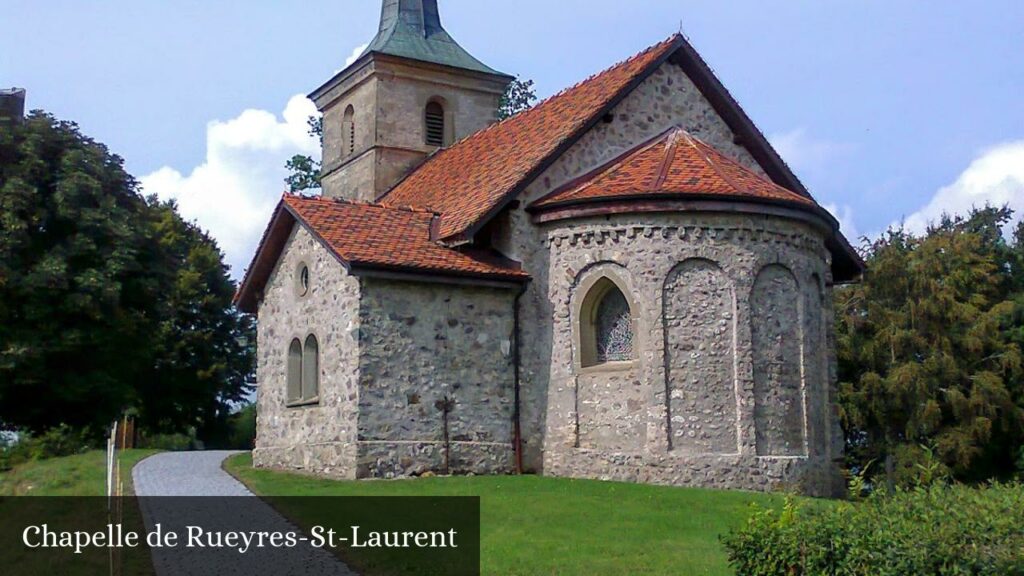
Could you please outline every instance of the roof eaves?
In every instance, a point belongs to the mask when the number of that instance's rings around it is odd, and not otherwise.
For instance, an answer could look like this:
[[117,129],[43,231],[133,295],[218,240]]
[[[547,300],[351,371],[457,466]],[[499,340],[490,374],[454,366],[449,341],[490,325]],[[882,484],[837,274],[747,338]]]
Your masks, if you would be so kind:
[[255,306],[259,299],[259,294],[263,289],[272,272],[273,266],[268,269],[263,263],[264,258],[270,258],[268,250],[274,251],[273,260],[278,258],[285,242],[280,240],[281,231],[286,222],[282,219],[286,216],[292,218],[293,223],[295,218],[291,212],[284,209],[286,203],[283,197],[272,214],[270,222],[265,230],[257,247],[255,254],[240,283],[233,298],[233,303],[239,310],[249,313],[255,312]]
[[812,214],[818,217],[833,230],[838,229],[838,222],[833,215],[819,205],[801,200],[733,194],[684,192],[676,193],[653,193],[649,191],[638,191],[631,194],[625,194],[609,197],[576,198],[534,207],[530,212],[536,215],[576,206],[610,204],[618,204],[642,201],[671,201],[682,200],[686,201],[735,202],[753,206],[757,205],[780,206]]
[[343,82],[356,71],[367,65],[370,60],[370,53],[366,52],[360,56],[351,64],[345,67],[334,75],[328,80],[312,91],[306,97],[315,102]]
[[460,278],[486,280],[497,280],[521,283],[530,281],[531,277],[524,273],[517,274],[512,272],[507,273],[497,272],[473,272],[421,267],[383,264],[372,262],[362,262],[356,261],[351,264],[351,271],[355,276],[365,272],[386,271],[421,276],[451,278]]

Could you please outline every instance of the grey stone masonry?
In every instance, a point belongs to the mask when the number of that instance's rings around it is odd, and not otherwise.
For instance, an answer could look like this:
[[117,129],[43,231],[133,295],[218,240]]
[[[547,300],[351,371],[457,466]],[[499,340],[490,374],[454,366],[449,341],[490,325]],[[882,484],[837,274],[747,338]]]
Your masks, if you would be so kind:
[[514,392],[511,350],[513,291],[505,289],[478,288],[365,279],[360,312],[360,367],[358,477],[392,477],[444,471],[447,456],[449,472],[485,474],[511,471],[513,463],[512,424]]
[[521,198],[521,208],[509,212],[509,233],[498,239],[498,249],[510,257],[521,262],[533,279],[523,300],[523,339],[522,377],[524,445],[524,461],[530,470],[543,472],[550,369],[552,360],[551,318],[555,312],[548,297],[550,263],[546,229],[534,224],[525,207],[564,184],[611,160],[673,126],[679,126],[755,172],[764,172],[746,149],[735,143],[733,133],[681,68],[667,61],[611,111],[610,122],[598,123],[528,186]]
[[[257,389],[257,441],[253,456],[255,466],[312,471],[340,478],[355,478],[356,424],[358,400],[358,346],[360,286],[358,280],[347,273],[334,256],[303,227],[296,225],[268,283],[259,309]],[[319,400],[292,406],[287,397],[286,375],[288,347],[295,338],[303,342],[310,333],[319,341],[320,360]],[[310,271],[309,292],[303,296],[298,289],[297,275],[304,264]]]
[[[339,478],[388,478],[441,472],[487,474],[510,472],[513,466],[512,422],[514,393],[511,346],[514,290],[384,280],[354,276],[301,225],[296,225],[267,286],[259,311],[258,348],[258,421],[254,462],[257,467],[299,470]],[[286,378],[288,346],[293,339],[303,340],[311,333],[319,340],[320,395],[312,402],[288,403]],[[310,269],[310,286],[307,294],[299,293],[297,275],[303,265]]]
[[[808,440],[824,438],[831,411],[825,343],[821,339],[823,278],[828,279],[829,261],[822,231],[811,225],[778,217],[691,213],[612,217],[553,224],[546,242],[551,256],[549,295],[553,307],[552,352],[544,468],[546,474],[661,483],[767,490],[788,487],[812,494],[828,494],[832,487],[826,481],[834,472],[829,448],[816,441],[815,450],[808,451]],[[592,284],[594,277],[607,277],[625,289],[635,319],[638,356],[631,363],[581,368],[574,303],[585,296],[577,287]]]

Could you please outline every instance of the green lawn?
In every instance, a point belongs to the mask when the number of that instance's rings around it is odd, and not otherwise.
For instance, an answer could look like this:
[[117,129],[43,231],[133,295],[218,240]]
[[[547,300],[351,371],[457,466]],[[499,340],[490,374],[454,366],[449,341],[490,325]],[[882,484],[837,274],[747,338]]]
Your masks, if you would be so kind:
[[656,575],[731,575],[718,534],[745,521],[753,502],[763,506],[780,506],[783,496],[734,491],[719,491],[527,476],[437,478],[394,481],[332,481],[285,473],[252,469],[251,456],[246,454],[229,459],[224,467],[261,496],[481,496],[482,574],[511,575],[577,575],[592,576],[633,574]]
[[[77,455],[23,463],[6,472],[0,472],[0,496],[106,496],[106,451],[96,450]],[[124,450],[121,456],[121,476],[125,483],[126,488],[130,488],[131,469],[137,462],[159,451],[153,450]]]

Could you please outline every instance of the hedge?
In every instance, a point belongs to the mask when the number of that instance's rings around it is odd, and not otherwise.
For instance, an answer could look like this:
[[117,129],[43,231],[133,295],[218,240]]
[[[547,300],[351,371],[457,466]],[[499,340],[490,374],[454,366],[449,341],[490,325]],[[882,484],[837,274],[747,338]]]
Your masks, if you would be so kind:
[[859,576],[924,575],[1024,575],[1024,484],[1004,484],[979,487],[942,485],[897,493],[891,496],[874,495],[861,502],[843,502],[834,506],[806,505],[790,499],[782,510],[756,510],[746,525],[723,536],[730,563],[739,576],[777,576],[826,575]]

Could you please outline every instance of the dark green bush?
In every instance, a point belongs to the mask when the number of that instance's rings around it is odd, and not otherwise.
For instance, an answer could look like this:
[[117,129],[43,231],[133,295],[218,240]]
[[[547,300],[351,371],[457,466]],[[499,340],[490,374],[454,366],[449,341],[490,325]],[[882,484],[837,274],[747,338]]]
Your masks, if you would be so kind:
[[187,434],[180,433],[170,434],[140,434],[136,447],[144,449],[153,449],[167,451],[185,451],[202,449],[202,445],[196,438],[194,432]]
[[16,437],[12,434],[0,434],[0,472],[9,471],[12,467],[20,462],[16,461],[15,447],[16,443]]
[[0,471],[5,471],[24,462],[80,454],[96,447],[85,431],[72,428],[66,425],[60,425],[45,432],[38,436],[33,436],[23,432],[18,436],[17,441],[5,440],[0,443]]
[[48,430],[41,435],[29,438],[25,441],[19,442],[19,446],[23,445],[28,449],[31,460],[40,460],[73,455],[86,452],[95,447],[83,430],[75,429],[63,424]]
[[739,576],[775,576],[830,575],[856,576],[951,575],[1024,575],[1024,484],[1006,484],[978,488],[943,485],[901,492],[891,496],[876,494],[860,502],[811,507],[789,500],[783,510],[757,510],[745,526],[722,537],[732,566]]

